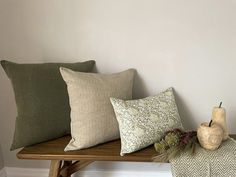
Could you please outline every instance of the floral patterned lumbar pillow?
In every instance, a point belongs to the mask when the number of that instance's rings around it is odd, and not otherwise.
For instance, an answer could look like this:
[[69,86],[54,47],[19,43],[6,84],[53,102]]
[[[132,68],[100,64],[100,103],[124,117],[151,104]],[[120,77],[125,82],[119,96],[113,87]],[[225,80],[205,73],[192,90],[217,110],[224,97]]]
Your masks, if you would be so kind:
[[173,90],[174,89],[170,88],[154,96],[136,100],[130,100],[126,101],[119,99],[114,98],[110,98],[112,104],[118,121],[120,131],[121,143],[121,154],[122,156],[127,153],[131,153],[137,151],[150,145],[160,140],[166,131],[176,128],[184,129],[183,128],[175,100]]

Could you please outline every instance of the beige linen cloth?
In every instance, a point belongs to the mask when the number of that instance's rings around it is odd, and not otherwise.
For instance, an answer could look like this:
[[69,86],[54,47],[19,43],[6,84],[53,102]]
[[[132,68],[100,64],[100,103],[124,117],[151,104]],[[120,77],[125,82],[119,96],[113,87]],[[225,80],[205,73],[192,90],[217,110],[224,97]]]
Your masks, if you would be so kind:
[[223,142],[219,149],[218,149],[214,151],[209,151],[204,149],[197,145],[196,152],[193,156],[188,152],[184,152],[179,156],[171,160],[170,159],[172,173],[173,177],[236,177],[236,141],[230,138],[228,140]]

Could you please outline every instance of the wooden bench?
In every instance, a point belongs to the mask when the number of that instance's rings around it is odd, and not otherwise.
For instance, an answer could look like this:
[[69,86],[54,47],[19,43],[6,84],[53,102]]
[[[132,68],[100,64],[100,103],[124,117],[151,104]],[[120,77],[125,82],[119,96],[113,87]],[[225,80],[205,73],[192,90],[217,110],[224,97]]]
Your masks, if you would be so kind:
[[[153,157],[156,153],[154,147],[150,146],[140,151],[123,156],[120,156],[120,140],[118,140],[106,143],[90,148],[82,150],[65,152],[64,151],[65,146],[66,146],[71,138],[70,136],[66,136],[61,138],[47,142],[28,147],[23,148],[17,155],[18,159],[45,160],[50,160],[51,162],[49,174],[49,177],[69,177],[74,173],[85,167],[91,163],[95,161],[124,161],[147,162],[151,162]],[[236,139],[236,135],[230,135],[235,139]]]

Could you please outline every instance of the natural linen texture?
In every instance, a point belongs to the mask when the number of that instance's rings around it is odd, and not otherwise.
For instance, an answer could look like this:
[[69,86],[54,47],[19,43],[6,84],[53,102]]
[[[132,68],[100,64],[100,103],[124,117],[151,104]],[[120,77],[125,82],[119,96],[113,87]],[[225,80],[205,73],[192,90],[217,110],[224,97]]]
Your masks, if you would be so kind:
[[166,131],[176,128],[182,128],[182,125],[178,111],[175,101],[174,94],[172,88],[170,88],[165,91],[155,96],[149,97],[142,99],[125,101],[120,99],[115,98],[111,98],[111,102],[113,106],[119,125],[121,142],[121,156],[127,153],[131,153],[146,147],[160,140]]
[[14,90],[17,109],[18,114],[16,118],[14,138],[12,143],[11,150],[30,145],[46,141],[63,136],[70,133],[70,112],[69,101],[66,86],[60,74],[59,69],[60,66],[68,67],[77,71],[86,72],[91,71],[96,61],[90,61],[74,63],[55,63],[33,64],[19,64],[2,60],[1,64],[10,80]]
[[219,149],[212,151],[206,150],[197,145],[197,147],[194,155],[192,155],[188,152],[181,153],[180,156],[175,157],[174,159],[170,160],[172,173],[173,177],[235,177],[236,175],[236,141],[230,138],[226,141],[223,142]]
[[123,99],[132,99],[132,94],[133,82],[135,70],[131,69],[126,71],[110,75],[87,73],[75,72],[69,69],[64,68],[60,68],[61,73],[64,79],[67,84],[68,91],[71,110],[71,134],[72,138],[71,140],[65,149],[65,151],[81,149],[86,148],[102,143],[119,138],[119,133],[118,124],[111,104],[109,98],[111,97],[115,97]]

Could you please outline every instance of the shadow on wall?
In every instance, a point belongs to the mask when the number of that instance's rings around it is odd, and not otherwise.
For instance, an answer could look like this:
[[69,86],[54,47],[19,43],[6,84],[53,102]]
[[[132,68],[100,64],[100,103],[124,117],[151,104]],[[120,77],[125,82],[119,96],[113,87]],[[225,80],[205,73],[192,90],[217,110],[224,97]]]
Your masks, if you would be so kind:
[[[148,90],[144,80],[140,74],[139,74],[137,70],[136,70],[134,79],[133,94],[133,99],[138,99],[143,98],[149,96],[148,94]],[[93,72],[96,73],[100,73],[100,71],[98,67],[97,66],[96,64],[93,69]]]
[[[231,129],[235,128],[236,122],[236,106],[234,106],[230,108],[231,112],[229,113],[233,116],[232,117],[228,117],[227,110],[226,111],[227,127],[228,125],[229,130],[233,130]],[[229,118],[231,122],[229,125]],[[231,132],[230,132],[232,134],[236,134]]]
[[186,130],[194,130],[195,128],[195,126],[193,126],[197,124],[197,122],[193,119],[193,115],[188,107],[187,103],[183,100],[179,93],[175,90],[174,89],[175,97],[176,101],[179,112],[183,125]]
[[[174,90],[176,102],[178,107],[179,112],[183,125],[186,130],[193,130],[197,127],[194,126],[198,123],[195,121],[194,121],[192,112],[190,110],[188,107],[187,103],[185,102],[179,93],[175,90]],[[134,94],[134,99],[144,98],[145,97],[149,96],[148,93],[148,89],[146,85],[144,80],[141,75],[137,72],[136,75],[134,82],[134,91],[133,96]]]
[[[193,130],[195,129],[196,121],[194,121],[193,116],[193,115],[187,105],[187,104],[182,98],[179,93],[175,90],[174,91],[176,100],[179,112],[183,125],[186,130]],[[133,95],[133,99],[140,99],[151,95],[148,94],[148,88],[146,85],[145,81],[141,75],[139,74],[137,70],[134,78]],[[96,65],[95,66],[92,72],[98,73],[99,71]]]
[[148,96],[148,90],[144,80],[140,74],[136,71],[136,74],[134,80],[134,84],[133,89],[134,87],[133,94],[133,99],[138,99],[143,98]]
[[4,163],[3,159],[2,148],[1,143],[0,146],[0,170],[4,167]]

